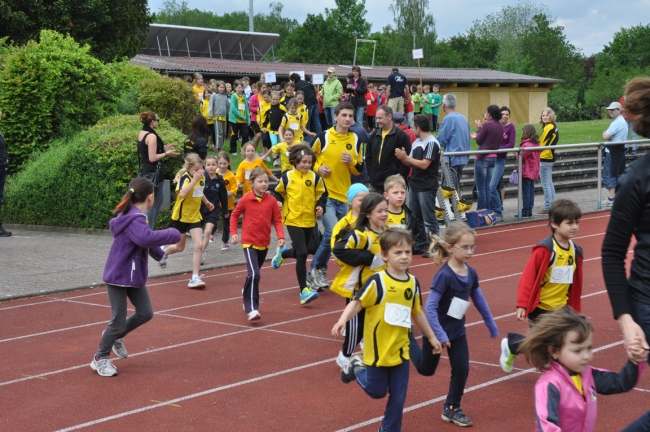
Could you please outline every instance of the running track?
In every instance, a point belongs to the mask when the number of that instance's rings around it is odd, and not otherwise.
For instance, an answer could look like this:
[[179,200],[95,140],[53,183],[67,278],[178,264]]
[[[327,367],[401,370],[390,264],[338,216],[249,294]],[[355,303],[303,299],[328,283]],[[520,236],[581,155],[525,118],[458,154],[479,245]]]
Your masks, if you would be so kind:
[[[377,431],[386,400],[372,400],[354,383],[342,385],[334,359],[342,343],[329,334],[344,305],[343,299],[328,291],[307,307],[300,307],[293,263],[287,262],[280,270],[262,269],[261,320],[251,325],[241,309],[241,288],[247,271],[241,266],[207,272],[205,291],[188,290],[186,275],[152,280],[149,287],[156,314],[153,320],[127,337],[128,359],[114,361],[120,376],[112,378],[100,377],[88,367],[110,314],[105,290],[101,288],[0,303],[0,381],[1,431],[101,430],[178,431]],[[504,375],[498,365],[499,339],[491,339],[475,308],[469,308],[467,329],[472,363],[463,406],[478,431],[534,430],[532,387],[539,376],[520,358],[512,375]],[[530,246],[550,233],[542,221],[479,231],[477,252],[471,263],[478,271],[482,286],[502,336],[509,331],[525,332],[527,326],[514,318],[514,302],[518,278],[530,253]],[[594,366],[618,370],[626,360],[617,323],[613,320],[602,278],[599,254],[609,213],[595,213],[584,216],[576,242],[585,250],[583,309],[596,328]],[[454,431],[458,427],[439,420],[451,371],[445,358],[434,377],[420,377],[412,367],[402,431]],[[625,395],[600,396],[598,431],[617,431],[648,409],[650,379],[644,376],[635,390]],[[412,268],[426,293],[437,268],[428,260],[416,256]],[[329,278],[335,277],[336,265],[331,262]]]

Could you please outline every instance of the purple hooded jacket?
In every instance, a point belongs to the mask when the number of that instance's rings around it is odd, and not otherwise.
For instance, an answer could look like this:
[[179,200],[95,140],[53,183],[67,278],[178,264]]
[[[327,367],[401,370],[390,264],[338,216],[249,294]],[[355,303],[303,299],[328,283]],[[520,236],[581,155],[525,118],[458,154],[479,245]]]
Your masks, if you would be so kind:
[[109,225],[114,241],[110,249],[103,275],[104,282],[108,284],[130,287],[141,287],[145,285],[148,275],[148,255],[151,255],[154,259],[159,260],[163,257],[164,253],[160,246],[177,243],[181,237],[179,231],[173,228],[153,232],[147,223],[146,215],[133,205],[126,214],[122,213],[110,221]]

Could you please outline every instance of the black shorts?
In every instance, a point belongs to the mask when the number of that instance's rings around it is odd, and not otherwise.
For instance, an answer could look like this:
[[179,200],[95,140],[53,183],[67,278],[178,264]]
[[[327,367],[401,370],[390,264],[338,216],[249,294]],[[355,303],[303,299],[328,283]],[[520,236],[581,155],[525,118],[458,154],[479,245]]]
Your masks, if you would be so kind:
[[217,225],[218,219],[217,217],[208,217],[203,219],[204,226],[208,224],[209,223],[213,224],[215,226]]
[[184,234],[196,228],[202,229],[202,226],[201,222],[188,223],[177,221],[173,221],[172,226],[178,230],[181,234]]

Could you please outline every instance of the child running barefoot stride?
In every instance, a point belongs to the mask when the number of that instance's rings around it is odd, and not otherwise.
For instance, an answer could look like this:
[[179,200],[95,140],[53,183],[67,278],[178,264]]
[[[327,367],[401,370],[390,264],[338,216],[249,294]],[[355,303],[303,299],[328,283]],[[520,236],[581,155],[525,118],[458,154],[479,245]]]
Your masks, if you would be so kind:
[[[526,265],[519,282],[516,305],[517,319],[521,321],[528,319],[532,325],[542,314],[558,310],[568,306],[579,312],[581,311],[581,297],[583,273],[582,267],[583,257],[582,249],[571,240],[577,235],[581,216],[581,209],[575,202],[565,199],[554,201],[549,210],[549,226],[553,234],[533,247],[533,252]],[[523,335],[516,333],[508,333],[508,337],[501,341],[500,366],[505,373],[511,373],[514,361],[516,359]]]
[[235,176],[230,169],[230,156],[226,151],[222,151],[218,153],[217,165],[219,169],[219,173],[223,178],[226,185],[228,200],[227,212],[223,219],[222,228],[222,245],[221,250],[224,251],[229,250],[230,228],[230,216],[234,208],[234,204],[235,196],[238,191],[238,184]]
[[[221,215],[226,228],[225,221],[228,216],[228,198],[226,185],[224,179],[217,171],[218,159],[214,156],[208,156],[205,160],[206,169],[204,194],[207,200],[213,204],[214,208],[210,211],[204,203],[201,207],[201,211],[204,222],[205,222],[202,248],[204,253],[216,228],[219,215]],[[204,264],[203,257],[201,263]]]
[[[591,432],[595,429],[597,417],[597,394],[608,395],[631,391],[638,381],[645,362],[638,365],[628,360],[621,371],[617,373],[594,368],[589,365],[593,358],[593,328],[586,318],[569,308],[565,308],[558,311],[540,316],[521,345],[520,350],[530,365],[538,369],[542,374],[535,384],[535,404],[536,424],[535,431],[572,431]],[[624,431],[639,431],[648,429],[637,428],[635,422]]]
[[[90,366],[101,376],[117,376],[117,370],[109,359],[111,349],[120,358],[126,358],[128,354],[124,342],[124,337],[133,330],[150,320],[153,316],[153,310],[145,283],[148,276],[148,255],[159,261],[164,254],[160,246],[180,241],[180,234],[176,229],[170,228],[159,231],[152,231],[148,224],[145,213],[154,204],[154,184],[142,176],[131,181],[123,200],[118,204],[113,213],[116,217],[110,221],[110,230],[115,239],[110,249],[104,271],[103,279],[106,284],[111,308],[111,320],[102,334],[98,350]],[[127,297],[135,308],[135,313],[127,318]]]
[[254,168],[258,167],[264,170],[271,180],[278,182],[278,180],[266,166],[263,160],[257,156],[255,146],[250,142],[242,144],[241,153],[245,159],[239,164],[236,174],[236,179],[238,183],[243,185],[242,197],[248,194],[252,191],[250,177],[251,173]]
[[185,157],[185,164],[177,174],[174,180],[177,184],[176,191],[178,195],[172,213],[173,227],[179,230],[181,238],[178,243],[168,246],[165,251],[165,255],[160,262],[162,266],[166,261],[168,256],[183,251],[186,243],[186,232],[190,233],[194,247],[192,266],[192,276],[187,287],[194,289],[204,289],[206,285],[199,276],[201,262],[203,250],[202,237],[201,214],[200,210],[202,201],[211,213],[215,206],[208,201],[203,192],[205,184],[203,162],[197,154],[191,153]]
[[[448,261],[438,270],[433,280],[430,293],[425,306],[425,314],[439,342],[446,348],[451,366],[451,378],[449,390],[443,410],[442,419],[464,427],[473,425],[473,421],[462,411],[461,402],[469,372],[469,352],[465,324],[465,313],[469,307],[470,296],[489,330],[490,337],[498,337],[498,330],[481,289],[476,271],[467,264],[475,250],[475,231],[463,223],[456,222],[449,225],[445,232],[444,241],[439,236],[432,236],[430,252],[436,265],[440,265],[443,257],[449,257]],[[436,371],[440,358],[440,353],[431,354],[432,343],[424,335],[421,349],[411,333],[410,355],[417,370],[423,376],[432,376]]]
[[418,280],[407,271],[412,261],[412,251],[413,241],[409,232],[402,229],[390,229],[380,234],[381,256],[387,263],[387,269],[371,276],[346,307],[332,331],[332,335],[336,337],[346,328],[346,323],[361,311],[365,310],[365,324],[364,337],[366,343],[375,349],[364,350],[363,361],[355,356],[342,369],[340,375],[343,382],[348,383],[356,379],[363,390],[372,398],[379,399],[390,393],[379,432],[397,432],[401,430],[402,416],[409,378],[409,335],[412,320],[428,338],[432,346],[433,354],[439,355],[441,347],[421,310],[421,294]]
[[259,311],[259,292],[260,270],[265,260],[271,240],[270,236],[271,224],[274,224],[278,240],[278,247],[282,248],[284,244],[284,231],[279,207],[276,200],[267,193],[268,187],[268,174],[261,168],[257,167],[252,170],[249,180],[252,186],[252,192],[241,198],[231,215],[230,221],[231,243],[236,244],[240,241],[237,234],[238,222],[239,217],[243,215],[241,240],[247,265],[248,273],[242,293],[243,295],[244,309],[248,316],[249,321],[257,320],[261,318]]
[[277,270],[286,258],[296,258],[296,274],[298,279],[300,295],[300,304],[304,305],[318,298],[318,294],[307,287],[306,278],[306,264],[308,252],[307,248],[314,229],[317,225],[316,218],[322,216],[326,206],[327,194],[324,182],[320,176],[311,170],[315,156],[309,145],[299,144],[291,148],[289,159],[296,168],[283,174],[275,190],[278,199],[282,206],[282,220],[287,229],[292,242],[292,248],[281,247],[272,261],[272,267]]

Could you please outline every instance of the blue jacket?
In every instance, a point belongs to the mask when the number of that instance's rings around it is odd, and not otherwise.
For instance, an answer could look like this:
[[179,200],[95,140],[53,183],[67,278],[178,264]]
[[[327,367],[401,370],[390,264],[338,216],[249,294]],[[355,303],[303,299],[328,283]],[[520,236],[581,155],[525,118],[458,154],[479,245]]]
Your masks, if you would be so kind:
[[[470,150],[470,127],[466,118],[461,114],[456,112],[447,114],[444,118],[437,137],[439,143],[444,152],[458,152]],[[469,155],[464,156],[452,156],[450,162],[450,166],[465,165],[469,162]]]
[[159,260],[163,257],[164,253],[160,246],[177,243],[181,237],[179,231],[173,228],[153,232],[147,223],[146,215],[133,205],[126,214],[122,213],[110,221],[109,225],[114,241],[110,249],[104,271],[103,278],[105,283],[114,285],[130,287],[141,287],[145,285],[148,275],[148,255],[151,255],[154,259]]

